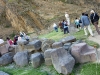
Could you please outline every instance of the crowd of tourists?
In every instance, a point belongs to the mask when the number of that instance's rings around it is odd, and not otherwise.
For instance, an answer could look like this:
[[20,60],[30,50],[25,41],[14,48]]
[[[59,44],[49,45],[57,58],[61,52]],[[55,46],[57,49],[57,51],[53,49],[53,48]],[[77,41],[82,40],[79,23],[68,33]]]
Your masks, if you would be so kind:
[[[82,13],[80,17],[79,18],[79,19],[76,17],[74,22],[75,26],[78,30],[79,31],[81,30],[79,29],[84,29],[84,32],[86,36],[88,35],[87,30],[88,30],[91,36],[95,36],[94,35],[91,28],[90,24],[92,23],[95,27],[98,34],[100,35],[100,31],[98,27],[99,15],[93,10],[90,11],[90,16],[86,13]],[[60,28],[62,32],[64,32],[65,35],[67,33],[65,32],[70,33],[69,28],[70,22],[70,18],[68,13],[66,12],[65,11],[65,16],[66,20],[64,20],[60,21],[58,25],[55,23],[53,25],[54,30],[57,32],[58,32],[58,28]]]

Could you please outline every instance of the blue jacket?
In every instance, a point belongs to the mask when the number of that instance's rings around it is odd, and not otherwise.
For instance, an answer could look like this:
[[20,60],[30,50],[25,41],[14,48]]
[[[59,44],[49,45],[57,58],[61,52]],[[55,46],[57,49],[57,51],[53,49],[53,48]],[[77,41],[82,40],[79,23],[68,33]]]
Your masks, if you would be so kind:
[[90,25],[90,21],[88,17],[88,16],[83,15],[81,16],[82,26],[85,26]]

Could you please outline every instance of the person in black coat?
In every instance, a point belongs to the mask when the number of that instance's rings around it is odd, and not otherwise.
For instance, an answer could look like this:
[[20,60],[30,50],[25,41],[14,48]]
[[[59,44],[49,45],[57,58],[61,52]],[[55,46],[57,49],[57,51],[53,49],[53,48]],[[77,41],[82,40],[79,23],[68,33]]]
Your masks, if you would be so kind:
[[90,15],[91,23],[95,26],[96,30],[100,36],[100,32],[98,26],[99,17],[97,13],[93,10],[90,11],[91,14]]

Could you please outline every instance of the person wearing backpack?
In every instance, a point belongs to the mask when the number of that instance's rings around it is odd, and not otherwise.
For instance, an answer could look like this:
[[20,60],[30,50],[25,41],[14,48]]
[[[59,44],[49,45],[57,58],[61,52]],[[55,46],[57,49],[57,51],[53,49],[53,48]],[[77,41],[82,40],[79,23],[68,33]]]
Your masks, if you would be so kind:
[[91,9],[90,14],[91,23],[95,26],[96,30],[100,36],[100,32],[98,26],[99,17],[97,13],[93,10],[92,11]]
[[[77,17],[75,20],[75,26],[78,30],[78,32],[81,28],[80,25],[79,20]],[[80,29],[79,30],[79,28],[80,28]]]
[[63,20],[64,28],[64,34],[66,34],[66,31],[69,35],[69,31],[67,21]]

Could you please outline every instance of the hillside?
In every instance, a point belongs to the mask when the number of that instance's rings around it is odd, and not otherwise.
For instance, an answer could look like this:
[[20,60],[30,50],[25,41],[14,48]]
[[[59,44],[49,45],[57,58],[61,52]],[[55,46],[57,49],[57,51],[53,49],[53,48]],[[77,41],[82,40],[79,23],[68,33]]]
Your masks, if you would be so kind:
[[[64,19],[65,17],[64,18],[64,13],[66,10],[69,14],[71,18],[71,20],[72,22],[75,17],[79,17],[80,16],[82,12],[87,12],[91,9],[95,9],[99,11],[97,12],[100,12],[98,9],[99,9],[100,3],[100,1],[98,0],[96,2],[93,0],[92,1],[88,0],[89,1],[83,0],[0,0],[0,28],[3,28],[1,29],[3,30],[0,29],[0,32],[4,32],[2,33],[0,33],[3,37],[6,36],[10,35],[16,32],[17,34],[19,31],[23,31],[27,33],[33,33],[33,32],[37,34],[41,34],[49,31],[52,24],[54,22],[58,23],[58,21]],[[7,28],[6,30],[5,32],[5,28]],[[9,33],[8,31],[9,29]],[[47,31],[45,31],[46,29]],[[48,30],[47,29],[48,27]],[[8,35],[5,35],[6,34]]]

